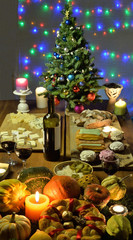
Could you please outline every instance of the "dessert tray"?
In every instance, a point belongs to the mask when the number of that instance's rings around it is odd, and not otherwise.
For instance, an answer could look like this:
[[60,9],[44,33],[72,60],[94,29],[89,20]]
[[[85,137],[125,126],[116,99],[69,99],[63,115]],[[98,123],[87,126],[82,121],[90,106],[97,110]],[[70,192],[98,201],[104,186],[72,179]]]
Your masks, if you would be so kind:
[[[80,124],[78,118],[79,120],[79,114],[73,113],[69,113],[66,117],[66,141],[68,146],[66,146],[67,157],[68,155],[72,160],[76,159],[80,159],[80,154],[82,150],[86,150],[84,149],[78,149],[77,145],[77,141],[76,137],[78,130],[84,131],[85,127],[81,125],[80,127]],[[124,151],[115,154],[117,155],[120,160],[120,169],[123,170],[131,170],[133,167],[133,157],[130,151],[130,148],[128,144],[124,138],[120,141],[123,143],[125,147]],[[114,114],[113,119],[112,123],[111,121],[111,126],[117,129],[122,131],[121,127],[118,120],[116,116]],[[113,142],[112,140],[106,137],[105,136],[104,141],[104,149],[109,149],[109,145]],[[94,162],[93,165],[94,170],[99,170],[102,168],[101,163],[98,159],[98,157],[97,156],[97,161]],[[98,127],[94,129],[94,131],[100,130],[102,133],[103,127],[102,127]],[[96,155],[98,156],[100,151],[103,149],[100,149],[96,151]],[[102,142],[103,140],[98,140],[98,144],[100,141]],[[88,148],[91,150],[93,150],[93,146],[92,145],[92,149]],[[76,120],[79,123],[77,124],[76,125]],[[99,122],[98,121],[98,126],[99,126]],[[92,130],[93,131],[92,127],[90,130]]]

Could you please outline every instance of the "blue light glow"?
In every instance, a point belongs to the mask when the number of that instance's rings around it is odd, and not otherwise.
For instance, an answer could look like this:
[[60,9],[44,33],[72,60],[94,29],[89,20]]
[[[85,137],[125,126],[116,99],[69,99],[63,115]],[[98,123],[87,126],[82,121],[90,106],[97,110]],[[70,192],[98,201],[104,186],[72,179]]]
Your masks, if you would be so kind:
[[126,55],[123,55],[122,60],[125,62],[127,62],[129,59],[128,55],[124,54]]
[[25,12],[23,7],[21,6],[19,6],[18,9],[18,14],[21,14]]
[[38,48],[40,52],[44,51],[45,46],[43,45],[39,45]]
[[115,27],[118,28],[119,28],[121,24],[120,25],[120,21],[119,23],[118,21],[114,23]]
[[78,8],[74,8],[73,10],[75,14],[80,14],[80,9]]
[[35,26],[32,30],[32,33],[36,34],[37,32],[38,34],[38,30]]
[[103,11],[101,7],[98,7],[96,11],[98,14],[101,14]]
[[98,24],[97,27],[98,32],[99,31],[103,30],[103,25],[102,24]]
[[59,5],[57,5],[56,8],[57,11],[61,11],[61,6]]

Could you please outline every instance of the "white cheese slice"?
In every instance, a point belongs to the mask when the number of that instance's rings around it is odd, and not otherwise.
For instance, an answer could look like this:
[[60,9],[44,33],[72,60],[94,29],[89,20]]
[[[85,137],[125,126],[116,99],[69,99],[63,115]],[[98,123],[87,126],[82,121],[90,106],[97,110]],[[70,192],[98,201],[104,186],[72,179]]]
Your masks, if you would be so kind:
[[27,131],[29,130],[25,131],[24,130],[23,135],[26,137],[28,137],[30,133],[31,135],[32,131]]
[[23,134],[18,134],[17,137],[17,139],[25,139],[27,137]]
[[1,133],[0,131],[0,136],[4,135],[8,135],[8,131],[2,131]]
[[25,141],[24,139],[20,139],[16,141],[18,142],[17,143],[22,146],[24,145]]
[[18,130],[11,130],[12,135],[18,135],[19,131],[18,133]]
[[23,133],[25,130],[25,128],[19,127],[18,129],[19,133]]
[[39,138],[38,141],[39,143],[43,145],[44,141],[43,138]]
[[31,147],[36,147],[37,146],[36,141],[32,140],[30,141],[29,141],[31,145]]
[[30,134],[29,136],[31,140],[35,140],[39,138],[39,135],[35,133],[36,134]]
[[2,136],[2,141],[13,141],[13,136],[5,135]]

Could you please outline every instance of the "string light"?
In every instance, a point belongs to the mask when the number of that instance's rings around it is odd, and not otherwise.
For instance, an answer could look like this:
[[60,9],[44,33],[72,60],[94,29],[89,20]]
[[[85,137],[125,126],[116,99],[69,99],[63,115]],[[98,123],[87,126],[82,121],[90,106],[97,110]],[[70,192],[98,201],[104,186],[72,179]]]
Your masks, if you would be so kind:
[[[118,52],[111,50],[104,50],[100,40],[99,43],[99,37],[105,37],[110,34],[115,34],[119,31],[125,31],[130,30],[133,26],[133,21],[132,17],[133,13],[133,2],[129,3],[128,2],[128,6],[123,5],[120,0],[114,0],[112,4],[112,8],[108,8],[103,6],[99,6],[87,9],[80,9],[80,7],[75,5],[75,1],[65,0],[67,2],[71,1],[73,6],[73,15],[85,17],[85,21],[82,27],[87,33],[89,30],[90,37],[95,37],[95,41],[100,44],[90,45],[90,50],[97,53],[100,58],[105,60],[105,62],[109,60],[113,62],[118,61],[125,64],[132,63],[133,59],[133,53],[124,53]],[[26,16],[28,13],[29,6],[39,6],[38,11],[43,12],[45,14],[60,14],[60,11],[64,8],[62,1],[58,0],[51,5],[50,5],[45,2],[44,4],[42,0],[19,0],[18,9],[18,24],[22,32],[28,25],[28,29],[30,29],[30,33],[33,34],[33,39],[35,35],[34,44],[30,48],[28,52],[30,57],[21,57],[23,75],[28,77],[32,74],[37,77],[40,76],[43,71],[44,61],[48,61],[52,57],[51,48],[47,48],[45,45],[40,43],[40,36],[43,36],[43,42],[45,38],[49,43],[51,35],[55,36],[59,29],[54,29],[56,28],[54,25],[53,29],[48,28],[48,24],[40,18],[40,22],[32,20],[31,22],[28,22]],[[108,82],[116,77],[120,79],[119,81],[125,86],[130,83],[133,82],[133,78],[131,81],[128,77],[124,76],[125,74],[116,67],[115,71],[112,70],[105,72],[104,68],[100,73],[100,76],[105,77],[104,81]],[[39,56],[43,58],[42,69],[38,68],[34,66],[33,56],[35,60],[35,58]],[[109,22],[109,24],[106,24],[106,18]],[[118,22],[118,13],[120,17]],[[42,15],[38,12],[38,16]],[[61,15],[57,15],[60,17]]]

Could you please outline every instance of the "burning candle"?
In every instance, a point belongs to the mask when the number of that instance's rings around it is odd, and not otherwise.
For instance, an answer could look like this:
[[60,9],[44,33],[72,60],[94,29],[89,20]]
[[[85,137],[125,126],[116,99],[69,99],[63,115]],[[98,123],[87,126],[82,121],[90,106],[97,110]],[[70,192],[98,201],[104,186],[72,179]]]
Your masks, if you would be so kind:
[[121,116],[125,114],[126,112],[126,106],[127,108],[126,102],[120,99],[115,103],[114,113],[117,115]]
[[46,108],[47,106],[47,98],[44,97],[44,95],[38,95],[43,93],[46,92],[46,89],[42,87],[38,87],[38,89],[37,87],[35,91],[36,95],[36,102],[37,108]]
[[49,202],[49,198],[45,195],[41,194],[38,192],[34,193],[36,194],[31,194],[31,195],[26,197],[25,204],[25,216],[27,217],[34,222],[39,220],[40,215],[43,210],[48,206]]
[[28,80],[25,78],[17,78],[16,81],[16,90],[18,91],[23,90],[27,90],[28,86]]
[[126,215],[128,212],[127,208],[125,206],[117,204],[113,205],[109,208],[109,210],[113,215],[117,215],[115,214],[120,215]]

